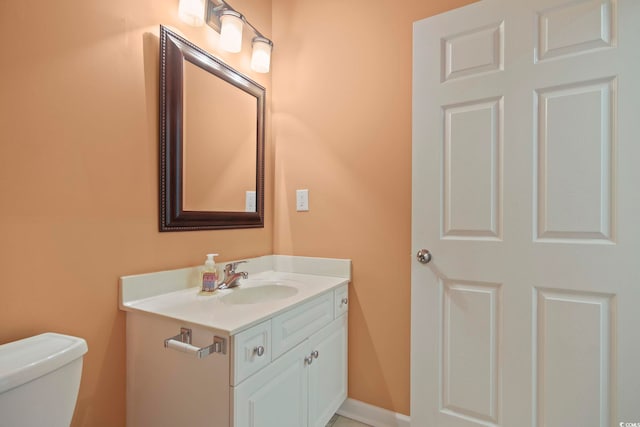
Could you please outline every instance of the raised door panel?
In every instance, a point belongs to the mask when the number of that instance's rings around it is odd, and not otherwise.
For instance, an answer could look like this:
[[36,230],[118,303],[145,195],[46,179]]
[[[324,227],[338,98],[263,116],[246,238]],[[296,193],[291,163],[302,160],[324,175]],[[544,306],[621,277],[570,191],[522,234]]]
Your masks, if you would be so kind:
[[311,352],[318,351],[317,356],[309,367],[309,427],[324,427],[347,397],[347,316],[341,316],[328,326],[310,338],[309,345]]
[[536,331],[534,398],[536,402],[534,425],[538,427],[567,425],[606,426],[610,423],[613,402],[611,395],[616,327],[613,315],[614,295],[539,288],[536,292],[536,309],[534,323]]
[[615,141],[614,137],[616,80],[612,77],[598,80],[538,90],[536,98],[537,104],[537,166],[534,170],[537,174],[537,238],[541,240],[575,242],[609,242],[613,240],[615,227],[614,216],[613,178],[615,151]]
[[443,81],[453,80],[458,78],[472,76],[494,71],[501,71],[504,66],[504,22],[498,22],[445,37],[442,40],[442,61]]
[[539,61],[584,53],[598,49],[615,47],[615,17],[614,13],[615,1],[591,0],[567,2],[547,9],[537,11],[537,44],[535,52],[535,60]]
[[454,281],[443,282],[442,305],[443,318],[441,323],[442,373],[441,390],[442,412],[455,418],[467,420],[478,424],[487,423],[499,424],[501,370],[499,365],[500,355],[500,300],[501,284]]
[[308,353],[308,343],[305,341],[266,367],[237,386],[232,388],[234,414],[233,427],[307,427],[308,411],[307,391],[308,387],[307,367],[304,360]]
[[443,189],[442,236],[447,239],[467,239],[496,240],[501,238],[502,224],[501,190],[502,126],[503,102],[501,96],[488,99],[476,100],[443,107],[444,121]]

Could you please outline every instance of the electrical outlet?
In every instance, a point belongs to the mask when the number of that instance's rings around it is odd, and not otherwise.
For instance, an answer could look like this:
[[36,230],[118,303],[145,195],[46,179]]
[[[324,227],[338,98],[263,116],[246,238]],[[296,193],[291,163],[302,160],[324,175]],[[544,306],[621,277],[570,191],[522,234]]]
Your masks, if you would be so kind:
[[309,211],[309,190],[307,189],[302,189],[300,190],[296,190],[296,210],[299,211]]
[[245,208],[245,212],[256,212],[256,192],[254,191],[246,191]]

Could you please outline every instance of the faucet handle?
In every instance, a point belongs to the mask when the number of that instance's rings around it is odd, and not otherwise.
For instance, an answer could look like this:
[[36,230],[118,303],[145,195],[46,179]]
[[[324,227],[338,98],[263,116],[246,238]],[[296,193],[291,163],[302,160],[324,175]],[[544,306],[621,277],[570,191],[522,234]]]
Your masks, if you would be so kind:
[[238,262],[233,262],[226,264],[224,269],[225,273],[232,274],[234,273],[238,265],[243,263],[247,263],[247,261],[236,261]]

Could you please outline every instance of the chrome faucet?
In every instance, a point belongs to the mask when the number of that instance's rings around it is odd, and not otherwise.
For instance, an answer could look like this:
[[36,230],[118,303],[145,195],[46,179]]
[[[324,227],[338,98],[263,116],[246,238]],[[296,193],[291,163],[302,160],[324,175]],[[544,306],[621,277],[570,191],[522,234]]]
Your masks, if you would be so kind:
[[248,272],[237,272],[235,271],[238,265],[242,263],[246,263],[248,261],[240,261],[226,264],[224,268],[224,278],[222,282],[218,287],[218,289],[227,289],[239,286],[238,280],[241,278],[246,279],[248,278]]

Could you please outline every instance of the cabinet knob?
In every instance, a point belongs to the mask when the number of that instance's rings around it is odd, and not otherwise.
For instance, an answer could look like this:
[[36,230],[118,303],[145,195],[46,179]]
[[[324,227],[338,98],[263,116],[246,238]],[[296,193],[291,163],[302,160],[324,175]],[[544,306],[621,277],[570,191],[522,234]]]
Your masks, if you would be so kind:
[[264,346],[259,346],[255,348],[254,349],[254,353],[258,356],[260,357],[264,355],[265,350]]
[[316,360],[319,356],[319,352],[320,351],[316,350],[311,353],[311,357],[315,358]]
[[342,305],[347,305],[348,303],[348,298],[346,297],[342,299],[341,302]]
[[313,362],[313,356],[309,355],[311,356],[304,357],[306,358],[304,360],[307,365],[311,365]]

